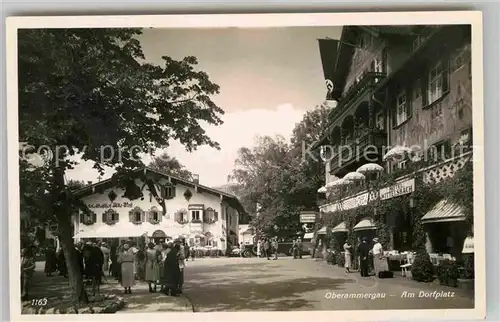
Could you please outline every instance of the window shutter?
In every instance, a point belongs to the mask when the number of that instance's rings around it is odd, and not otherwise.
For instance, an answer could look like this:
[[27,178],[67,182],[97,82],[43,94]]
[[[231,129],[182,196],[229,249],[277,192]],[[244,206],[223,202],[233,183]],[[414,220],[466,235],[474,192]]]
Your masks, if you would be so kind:
[[174,198],[176,197],[176,189],[175,185],[172,185],[171,188],[171,195],[172,193],[171,197]]
[[424,107],[428,105],[428,88],[429,72],[428,72],[422,77],[421,78],[421,82],[420,87],[421,85],[422,106],[424,106]]
[[392,126],[392,127],[396,127],[397,125],[397,107],[395,106],[393,106],[391,110]]
[[130,211],[129,214],[129,220],[130,222],[134,222],[134,215],[133,211]]
[[97,215],[94,213],[92,213],[92,222],[95,223],[97,222]]
[[406,111],[407,119],[409,119],[412,117],[413,113],[413,106],[411,96],[412,98],[412,93],[411,89],[407,89],[406,94]]
[[218,221],[218,212],[215,212],[214,210],[214,221]]
[[180,213],[178,212],[177,211],[174,215],[174,220],[176,221],[180,221]]
[[208,222],[209,218],[208,216],[208,212],[209,211],[205,210],[203,212],[203,220],[204,222]]
[[107,223],[108,221],[108,215],[107,213],[103,213],[102,216],[102,221],[103,223]]
[[443,80],[443,93],[447,92],[449,89],[449,74],[450,70],[449,66],[450,64],[449,59],[445,59],[443,63],[442,82]]
[[162,221],[163,217],[160,212],[161,211],[157,211],[157,214],[158,222],[161,222]]
[[114,221],[117,222],[119,221],[119,213],[115,213],[114,216]]
[[79,221],[80,223],[84,223],[85,213],[79,213]]
[[153,216],[154,211],[147,211],[145,212],[146,216],[146,220],[147,222],[151,222],[154,219]]
[[145,222],[146,216],[146,212],[145,211],[141,211],[141,222]]
[[160,196],[162,199],[166,199],[166,189],[165,185],[160,185]]

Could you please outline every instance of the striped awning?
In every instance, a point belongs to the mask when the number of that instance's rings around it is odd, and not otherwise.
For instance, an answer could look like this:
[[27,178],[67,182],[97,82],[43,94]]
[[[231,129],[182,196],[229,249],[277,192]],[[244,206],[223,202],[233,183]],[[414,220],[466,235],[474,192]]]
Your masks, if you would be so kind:
[[314,237],[314,233],[305,233],[303,237],[304,240],[308,239],[312,239]]
[[325,235],[327,232],[327,228],[328,227],[324,226],[319,230],[318,229],[317,234],[320,235]]
[[371,218],[364,218],[357,224],[353,227],[353,230],[356,231],[371,230],[375,230],[376,228],[376,226]]
[[439,202],[428,212],[420,219],[424,223],[447,222],[461,221],[465,220],[465,216],[461,207],[458,205],[445,199],[444,199]]
[[348,232],[348,230],[346,226],[346,222],[341,222],[341,223],[334,227],[332,230],[333,233],[338,232]]

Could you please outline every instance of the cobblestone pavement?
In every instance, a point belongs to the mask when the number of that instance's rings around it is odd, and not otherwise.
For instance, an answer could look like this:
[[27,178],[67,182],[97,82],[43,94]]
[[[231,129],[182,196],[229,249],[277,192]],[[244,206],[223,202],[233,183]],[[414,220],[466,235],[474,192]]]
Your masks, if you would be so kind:
[[[189,301],[184,297],[172,297],[164,295],[160,293],[148,293],[148,285],[144,282],[138,282],[132,289],[132,294],[123,294],[123,290],[119,284],[115,279],[108,277],[106,283],[101,286],[101,293],[111,293],[116,294],[124,298],[126,304],[125,308],[116,313],[151,312],[192,312],[193,310]],[[33,286],[30,295],[30,299],[42,299],[47,298],[47,306],[56,305],[62,301],[66,301],[70,295],[68,282],[64,277],[58,276],[46,277],[43,273],[44,262],[37,262],[37,265],[33,281]],[[87,285],[87,290],[91,292],[91,287]]]
[[[307,258],[302,259],[284,258],[269,260],[257,258],[205,258],[187,262],[185,272],[185,296],[192,302],[196,312],[238,311],[251,311],[328,310],[423,309],[474,308],[473,296],[455,288],[446,287],[435,284],[420,283],[399,277],[391,279],[361,278],[359,273],[346,274],[343,269],[329,265],[322,261],[318,261]],[[373,299],[369,298],[344,299],[336,297],[350,295],[378,297]]]

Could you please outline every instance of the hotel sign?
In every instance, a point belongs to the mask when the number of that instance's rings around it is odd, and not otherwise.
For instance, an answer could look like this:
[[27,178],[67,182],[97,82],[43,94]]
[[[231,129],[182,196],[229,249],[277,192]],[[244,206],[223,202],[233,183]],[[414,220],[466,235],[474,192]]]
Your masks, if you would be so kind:
[[91,209],[99,209],[118,208],[131,208],[133,207],[133,203],[129,202],[117,203],[119,202],[114,202],[112,203],[99,203],[87,204],[87,207]]
[[311,211],[305,212],[305,211],[300,213],[300,222],[303,223],[315,223],[317,217],[317,213],[315,212],[309,212]]
[[380,190],[380,200],[385,200],[397,197],[404,195],[409,194],[415,191],[415,179],[409,179],[411,180],[407,180],[394,184],[394,185]]
[[374,192],[370,193],[366,192],[360,194],[356,196],[320,207],[321,212],[338,212],[338,211],[354,209],[361,206],[366,206],[370,202],[377,200],[377,196],[380,197],[380,200],[385,200],[397,197],[404,195],[409,194],[415,191],[415,179],[411,179],[399,182],[389,187],[381,189],[379,194]]

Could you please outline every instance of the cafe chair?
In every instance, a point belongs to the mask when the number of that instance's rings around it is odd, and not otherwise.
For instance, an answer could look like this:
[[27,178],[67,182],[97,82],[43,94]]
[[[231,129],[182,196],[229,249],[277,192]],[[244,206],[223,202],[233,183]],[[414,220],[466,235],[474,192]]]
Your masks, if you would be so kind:
[[406,263],[400,266],[402,275],[404,277],[408,276],[407,275],[408,271],[410,271],[414,260],[414,256],[413,253],[409,252],[406,257]]

